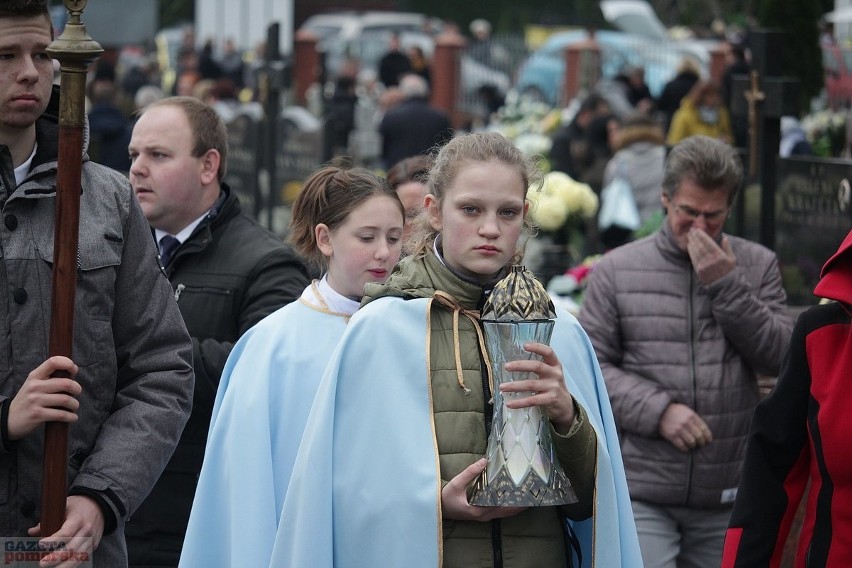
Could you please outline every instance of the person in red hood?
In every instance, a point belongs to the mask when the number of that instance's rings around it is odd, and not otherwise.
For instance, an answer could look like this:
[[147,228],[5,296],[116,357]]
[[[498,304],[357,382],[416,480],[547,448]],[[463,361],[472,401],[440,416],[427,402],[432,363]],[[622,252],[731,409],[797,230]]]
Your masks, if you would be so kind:
[[722,568],[778,566],[793,519],[803,495],[806,500],[804,522],[797,542],[795,567],[852,567],[852,454],[849,450],[849,436],[852,431],[852,261],[852,234],[851,230],[838,250],[824,265],[814,295],[833,301],[810,308],[798,318],[776,387],[756,408],[751,426],[742,480],[726,536]]

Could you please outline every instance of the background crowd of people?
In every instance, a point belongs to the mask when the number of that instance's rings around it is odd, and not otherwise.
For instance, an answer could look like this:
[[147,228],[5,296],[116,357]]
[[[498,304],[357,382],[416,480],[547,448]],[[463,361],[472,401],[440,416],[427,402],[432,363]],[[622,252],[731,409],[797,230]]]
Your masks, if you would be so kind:
[[[480,312],[504,277],[521,273],[526,244],[534,235],[529,196],[541,183],[537,162],[502,133],[453,131],[448,116],[428,105],[429,73],[420,53],[402,54],[393,39],[377,78],[401,100],[387,104],[377,127],[385,140],[381,173],[335,159],[309,175],[293,204],[287,243],[246,214],[228,183],[227,108],[251,82],[234,45],[183,48],[172,94],[135,72],[118,76],[102,65],[89,85],[91,145],[83,150],[77,306],[73,358],[47,355],[58,167],[58,89],[47,52],[52,33],[45,0],[9,0],[0,11],[0,191],[4,215],[0,277],[12,295],[1,311],[4,373],[0,382],[0,470],[6,483],[0,523],[6,536],[62,542],[92,556],[94,566],[319,566],[507,566],[699,567],[777,565],[796,507],[804,495],[808,506],[797,554],[816,567],[851,564],[845,529],[844,383],[850,364],[852,232],[826,263],[815,294],[832,302],[806,311],[794,326],[774,251],[723,231],[743,179],[737,125],[726,112],[731,87],[704,80],[688,62],[655,100],[636,66],[581,100],[571,121],[554,135],[550,164],[602,195],[617,177],[628,181],[639,223],[657,223],[649,237],[590,227],[590,249],[608,249],[592,270],[579,318],[548,302],[554,329],[549,341],[523,343],[525,356],[504,366],[521,380],[496,385]],[[568,505],[487,507],[470,504],[469,487],[487,471],[486,448],[497,399],[509,408],[538,410],[577,500]],[[40,528],[43,424],[56,421],[69,423],[69,473],[65,523],[51,536]],[[486,21],[474,21],[477,57],[499,58]],[[781,376],[773,394],[759,402],[758,376]],[[361,85],[339,80],[341,114]],[[134,115],[123,121],[127,103],[117,85],[132,82]],[[730,70],[748,65],[734,45]],[[58,554],[48,552],[41,565],[60,565]]]

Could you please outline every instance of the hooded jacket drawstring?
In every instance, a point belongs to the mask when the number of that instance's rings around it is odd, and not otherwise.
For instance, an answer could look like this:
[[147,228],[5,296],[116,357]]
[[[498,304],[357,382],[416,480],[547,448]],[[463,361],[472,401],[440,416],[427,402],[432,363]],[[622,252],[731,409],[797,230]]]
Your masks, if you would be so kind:
[[476,331],[479,347],[486,369],[486,375],[490,390],[493,394],[493,373],[489,356],[486,349],[484,336],[479,325],[480,314],[478,310],[471,310],[462,308],[456,299],[448,293],[439,290],[434,292],[428,306],[428,313],[427,332],[431,334],[431,319],[432,305],[436,300],[442,306],[453,312],[453,345],[458,384],[463,390],[466,395],[470,393],[470,389],[464,384],[460,350],[459,333],[459,314],[465,315],[473,324]]

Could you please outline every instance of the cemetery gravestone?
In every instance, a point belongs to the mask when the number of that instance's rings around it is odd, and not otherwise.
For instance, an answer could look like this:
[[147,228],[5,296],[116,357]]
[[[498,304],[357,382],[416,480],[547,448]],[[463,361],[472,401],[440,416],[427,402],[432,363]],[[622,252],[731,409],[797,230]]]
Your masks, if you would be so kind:
[[784,33],[772,30],[755,30],[749,35],[752,53],[753,73],[749,75],[734,75],[731,114],[749,116],[750,128],[749,163],[749,177],[757,177],[760,184],[760,243],[774,250],[776,232],[774,212],[777,181],[777,166],[780,138],[780,118],[786,115],[797,115],[799,81],[795,78],[781,77],[781,58],[777,55],[783,52]]
[[305,179],[322,166],[323,150],[322,123],[304,108],[292,106],[285,108],[278,122],[281,143],[279,148],[275,148],[275,175],[273,179],[270,200],[271,229],[278,234],[285,235],[289,221],[289,209],[298,194]]
[[226,124],[228,135],[228,150],[226,175],[224,180],[239,197],[243,211],[259,220],[262,203],[258,196],[259,142],[259,123],[250,116],[245,114],[240,114]]
[[852,162],[819,158],[788,158],[779,160],[776,202],[776,252],[780,261],[789,303],[793,305],[815,304],[818,300],[811,292],[818,281],[822,265],[836,250],[852,226],[852,198],[849,182],[852,178]]

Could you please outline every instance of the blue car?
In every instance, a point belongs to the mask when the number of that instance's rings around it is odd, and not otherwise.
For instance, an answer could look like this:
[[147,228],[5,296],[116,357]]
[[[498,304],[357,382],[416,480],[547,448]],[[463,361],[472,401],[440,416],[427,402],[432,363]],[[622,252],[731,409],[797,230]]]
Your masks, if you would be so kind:
[[[706,72],[709,62],[709,48],[701,43],[669,40],[660,40],[618,31],[603,30],[595,32],[595,38],[601,49],[602,78],[613,79],[626,65],[644,67],[646,84],[654,97],[659,96],[666,82],[673,78],[679,65],[686,55],[694,58]],[[518,71],[515,87],[520,94],[555,105],[559,104],[564,86],[566,68],[565,51],[568,46],[589,40],[589,33],[584,30],[573,30],[554,34],[538,49],[527,58]]]

